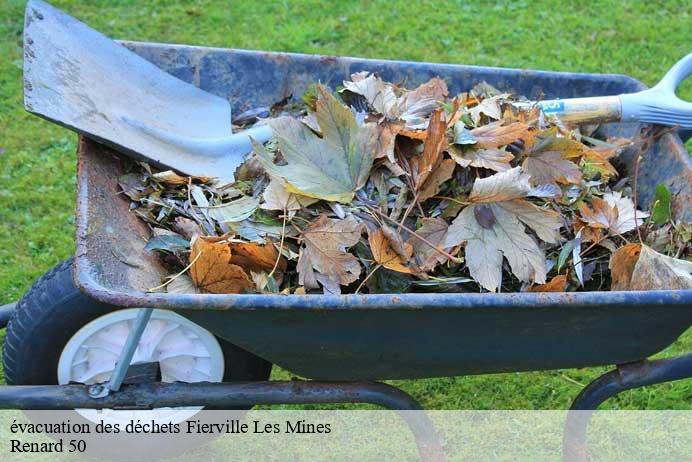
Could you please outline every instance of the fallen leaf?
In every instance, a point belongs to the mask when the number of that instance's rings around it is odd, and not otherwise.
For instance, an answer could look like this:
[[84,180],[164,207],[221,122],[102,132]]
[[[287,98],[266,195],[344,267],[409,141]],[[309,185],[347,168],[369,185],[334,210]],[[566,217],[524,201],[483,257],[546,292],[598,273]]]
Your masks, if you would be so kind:
[[[391,248],[389,240],[380,228],[372,232],[369,232],[368,239],[373,257],[376,262],[384,267],[397,272],[410,274],[414,272],[405,263],[400,255]],[[412,245],[408,245],[407,249],[409,259],[413,251]]]
[[304,244],[300,251],[297,267],[299,274],[299,284],[312,289],[317,287],[317,272],[340,285],[347,285],[358,279],[361,269],[358,259],[352,254],[347,252],[348,248],[359,242],[362,226],[352,215],[342,220],[331,219],[322,214],[318,219],[309,225],[303,232],[301,236]]
[[442,116],[442,110],[437,110],[432,115],[428,127],[428,136],[424,144],[423,152],[417,160],[416,168],[414,177],[415,181],[416,190],[420,190],[423,186],[429,175],[436,169],[437,169],[442,161],[443,151],[446,141],[445,133],[446,131],[446,124]]
[[610,267],[613,280],[611,286],[611,290],[685,290],[692,289],[692,262],[666,256],[655,251],[646,245],[636,244],[628,244],[611,255]]
[[174,253],[178,252],[187,251],[190,247],[190,242],[179,235],[173,234],[169,234],[167,235],[155,236],[148,241],[144,248],[147,251],[165,251]]
[[482,148],[491,149],[510,144],[520,139],[525,139],[528,135],[530,127],[526,124],[518,122],[511,123],[508,125],[502,125],[499,121],[476,128],[470,131],[470,135],[475,139],[475,144]]
[[134,201],[139,201],[150,193],[152,189],[146,183],[144,174],[128,173],[130,174],[121,175],[118,179],[118,184],[125,195]]
[[603,199],[596,197],[592,198],[591,207],[583,203],[580,207],[581,220],[587,225],[592,228],[597,228],[605,229],[614,234],[623,234],[636,228],[643,223],[643,219],[649,216],[648,212],[636,211],[636,221],[635,218],[635,210],[634,205],[631,199],[622,196],[620,192],[609,192],[603,195]]
[[437,77],[435,77],[411,91],[404,93],[397,103],[397,108],[399,113],[398,118],[405,121],[407,127],[419,127],[424,128],[425,124],[424,119],[430,115],[439,105],[439,102],[445,98],[448,94],[448,89],[445,81]]
[[202,292],[226,294],[238,294],[255,286],[241,266],[230,263],[232,256],[231,250],[227,242],[208,239],[201,237],[195,237],[191,244],[190,262],[192,263],[189,272],[194,283]]
[[440,186],[452,177],[456,164],[454,160],[450,159],[444,159],[433,171],[427,178],[419,191],[418,198],[421,202],[434,196],[438,193]]
[[425,141],[428,136],[428,130],[409,130],[401,129],[398,134],[405,137],[416,140]]
[[194,221],[190,219],[181,216],[175,218],[172,226],[174,230],[187,239],[191,240],[194,237],[202,234],[201,230],[198,224]]
[[653,203],[651,209],[651,222],[660,226],[666,224],[671,218],[671,202],[672,196],[665,184],[661,183],[656,186],[656,190]]
[[318,95],[316,115],[323,137],[319,137],[302,123],[290,117],[281,117],[270,122],[286,165],[276,165],[274,159],[261,144],[254,143],[254,147],[268,173],[272,176],[285,179],[287,191],[315,198],[346,203],[350,203],[356,190],[362,187],[369,175],[373,161],[373,149],[377,140],[376,128],[374,124],[358,126],[352,112],[342,104],[324,86],[317,86]]
[[391,84],[386,83],[374,74],[369,75],[369,72],[361,72],[351,75],[351,81],[343,81],[344,89],[363,96],[373,109],[379,113],[391,119],[398,119],[398,99]]
[[551,210],[543,209],[523,200],[531,189],[527,175],[518,167],[474,182],[469,199],[473,204],[464,208],[449,228],[445,241],[445,247],[453,247],[466,241],[465,259],[471,275],[480,285],[490,291],[495,291],[502,283],[502,256],[506,258],[513,273],[524,282],[544,283],[547,271],[545,257],[535,241],[525,231],[524,225],[530,227],[540,238],[549,242],[557,242],[559,235],[557,231],[562,225],[559,215]]
[[163,184],[175,186],[185,185],[191,183],[201,184],[210,183],[214,177],[200,176],[181,176],[171,170],[167,170],[151,175],[155,180]]
[[563,184],[578,184],[582,178],[582,173],[578,166],[574,163],[564,158],[562,153],[558,151],[545,151],[528,155],[525,159],[522,165],[522,169],[530,175],[531,184],[536,185],[560,183]]
[[472,190],[469,196],[469,200],[476,203],[495,202],[507,201],[525,197],[531,189],[529,181],[529,176],[523,173],[518,166],[505,172],[501,172],[485,178],[476,180],[473,184]]
[[504,150],[496,149],[479,149],[475,150],[469,149],[460,149],[452,145],[448,152],[451,158],[458,164],[463,167],[469,166],[490,169],[496,171],[505,171],[511,168],[510,162],[514,159],[514,155]]
[[629,243],[612,253],[609,264],[612,279],[611,286],[611,290],[627,290],[631,283],[633,272],[642,250],[642,245],[637,243]]
[[503,94],[483,99],[479,104],[469,109],[468,112],[474,124],[478,125],[480,121],[481,115],[485,115],[491,119],[498,120],[502,118],[501,101],[505,99],[510,95],[507,94]]
[[195,294],[199,293],[199,290],[192,280],[191,277],[186,274],[180,274],[173,277],[175,278],[166,285],[166,290],[168,293],[187,294]]
[[390,162],[396,164],[396,159],[394,153],[395,142],[397,134],[401,132],[403,125],[397,122],[383,122],[378,125],[377,130],[377,141],[375,147],[374,159],[385,158]]
[[298,194],[288,192],[283,183],[280,179],[272,178],[264,191],[263,195],[264,203],[259,207],[266,210],[277,210],[296,211],[311,205],[318,201],[316,199]]
[[[430,244],[434,245],[440,250],[446,250],[444,247],[446,237],[449,226],[443,219],[437,218],[426,218],[422,220],[422,226],[415,231],[415,234],[410,237],[407,243],[412,246],[413,254],[419,268],[423,271],[428,272],[433,270],[437,265],[446,261],[447,257],[436,250]],[[425,239],[426,243],[421,239]]]
[[601,149],[593,148],[585,150],[582,154],[580,165],[587,178],[593,178],[597,172],[603,180],[607,181],[619,175],[618,172],[608,160],[610,158],[615,154],[616,149]]
[[565,292],[567,287],[567,275],[557,275],[548,282],[544,284],[536,285],[528,289],[528,292]]
[[411,91],[404,91],[402,95],[398,98],[394,86],[383,81],[375,75],[369,75],[365,71],[351,76],[352,81],[344,81],[344,90],[363,96],[373,109],[390,121],[399,120],[405,121],[407,128],[425,128],[425,120],[447,95],[448,91],[446,83],[441,78],[434,78]]
[[247,273],[254,272],[271,271],[278,260],[277,270],[281,272],[286,271],[287,262],[283,257],[279,258],[279,254],[274,245],[270,244],[244,243],[246,242],[230,242],[229,244],[232,254],[230,262],[239,266],[244,269]]
[[220,223],[240,222],[250,217],[256,210],[259,206],[259,199],[249,196],[243,196],[242,198],[216,206],[210,206],[205,209],[209,216]]

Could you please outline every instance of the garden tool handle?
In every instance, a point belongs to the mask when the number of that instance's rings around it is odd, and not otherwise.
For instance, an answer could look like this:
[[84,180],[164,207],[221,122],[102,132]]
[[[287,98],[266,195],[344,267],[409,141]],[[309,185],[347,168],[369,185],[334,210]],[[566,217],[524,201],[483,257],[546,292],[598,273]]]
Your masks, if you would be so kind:
[[635,93],[612,96],[563,99],[542,101],[537,104],[546,115],[555,115],[562,121],[574,123],[633,122],[648,123],[672,126],[679,126],[684,129],[692,129],[692,103],[684,101],[675,95],[675,91],[679,84],[692,74],[692,52],[680,60],[669,70],[657,85],[650,89]]

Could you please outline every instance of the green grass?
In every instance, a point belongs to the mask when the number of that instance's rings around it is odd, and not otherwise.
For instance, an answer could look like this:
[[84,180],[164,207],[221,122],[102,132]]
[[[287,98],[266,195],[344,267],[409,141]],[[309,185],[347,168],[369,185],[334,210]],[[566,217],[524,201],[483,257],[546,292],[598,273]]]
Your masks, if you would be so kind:
[[[499,1],[490,6],[475,2],[415,2],[400,0],[372,1],[227,1],[99,1],[83,2],[61,0],[53,3],[115,38],[255,49],[568,71],[629,74],[651,86],[678,59],[690,51],[690,4],[684,0],[652,1]],[[24,112],[22,108],[21,41],[24,1],[3,0],[0,14],[0,201],[0,303],[16,300],[39,275],[74,252],[75,135]],[[430,408],[565,408],[582,387],[605,369],[588,369],[395,382]],[[692,380],[629,392],[607,403],[607,407],[634,409],[692,408]],[[692,335],[690,331],[664,352],[666,356],[692,351]],[[680,94],[690,99],[692,87],[688,81]],[[288,373],[278,370],[274,376],[286,378]]]

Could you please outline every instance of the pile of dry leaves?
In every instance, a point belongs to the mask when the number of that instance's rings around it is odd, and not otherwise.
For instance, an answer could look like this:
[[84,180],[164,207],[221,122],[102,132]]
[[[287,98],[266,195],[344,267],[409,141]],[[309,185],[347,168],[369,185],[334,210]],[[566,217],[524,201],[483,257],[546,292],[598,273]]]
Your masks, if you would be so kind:
[[217,184],[213,178],[180,176],[170,171],[155,173],[146,165],[135,165],[135,171],[120,178],[121,189],[132,201],[132,211],[152,225],[153,235],[145,250],[158,252],[171,275],[157,290],[191,293],[387,293],[433,291],[442,292],[619,290],[692,288],[690,241],[692,225],[671,220],[670,193],[660,185],[652,210],[638,210],[629,179],[620,177],[611,162],[632,142],[620,139],[598,140],[543,113],[485,84],[450,99],[445,82],[437,77],[411,91],[383,81],[377,75],[354,74],[336,94],[317,83],[303,97],[303,109],[263,121],[272,125],[276,138],[264,146],[258,144],[236,173],[234,184]]

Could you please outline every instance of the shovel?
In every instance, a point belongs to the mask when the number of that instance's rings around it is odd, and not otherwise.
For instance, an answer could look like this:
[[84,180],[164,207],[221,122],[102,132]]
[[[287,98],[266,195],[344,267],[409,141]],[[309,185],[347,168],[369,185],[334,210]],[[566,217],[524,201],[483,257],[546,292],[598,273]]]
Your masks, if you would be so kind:
[[[225,100],[179,80],[122,46],[63,12],[39,0],[31,0],[26,6],[24,48],[25,107],[28,111],[95,139],[129,155],[192,175],[215,176],[226,182],[232,181],[235,170],[251,150],[251,138],[261,144],[273,136],[268,125],[254,127],[237,134],[231,134],[231,105]],[[540,107],[546,115],[557,115],[563,121],[575,123],[637,122],[676,126],[692,130],[692,103],[680,100],[675,94],[676,87],[692,73],[692,53],[676,63],[655,87],[638,93],[614,96],[562,99],[529,103]]]

